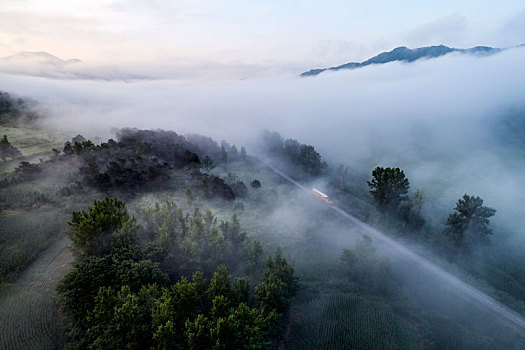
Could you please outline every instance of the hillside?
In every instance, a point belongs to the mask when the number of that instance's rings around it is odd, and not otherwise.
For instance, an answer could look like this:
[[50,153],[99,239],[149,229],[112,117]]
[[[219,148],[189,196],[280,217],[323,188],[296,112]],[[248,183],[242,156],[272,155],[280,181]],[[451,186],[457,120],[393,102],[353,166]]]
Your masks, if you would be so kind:
[[[493,246],[482,246],[491,258],[473,261],[465,247],[451,245],[442,234],[442,230],[418,210],[418,192],[410,192],[412,207],[385,210],[368,192],[366,180],[327,163],[313,146],[269,132],[263,133],[257,153],[269,159],[270,167],[240,147],[199,135],[182,135],[166,130],[120,129],[113,139],[97,144],[78,135],[38,162],[28,162],[5,174],[0,190],[1,258],[0,314],[7,329],[2,347],[13,348],[38,343],[60,348],[66,342],[70,347],[141,348],[168,346],[203,348],[216,341],[226,348],[267,348],[314,349],[355,348],[394,349],[521,349],[525,344],[525,337],[502,318],[414,263],[332,209],[334,205],[408,246],[417,246],[421,255],[432,250],[432,262],[450,271],[520,313],[525,315],[523,262],[517,255]],[[327,204],[308,191],[299,190],[273,167],[277,167],[307,189],[315,187],[330,195],[335,204]],[[17,148],[33,139],[33,134],[12,127],[4,129]],[[42,136],[41,148],[48,148],[58,142]],[[473,249],[478,246],[465,241]]]
[[491,55],[499,52],[503,49],[484,46],[478,46],[466,49],[453,48],[444,45],[424,47],[412,49],[402,46],[387,52],[383,52],[369,59],[362,62],[352,62],[333,67],[312,69],[306,72],[301,73],[300,76],[305,77],[317,75],[325,71],[336,71],[346,69],[355,69],[365,67],[374,64],[383,64],[396,61],[405,62],[411,62],[422,59],[428,59],[435,58],[452,53],[471,55]]

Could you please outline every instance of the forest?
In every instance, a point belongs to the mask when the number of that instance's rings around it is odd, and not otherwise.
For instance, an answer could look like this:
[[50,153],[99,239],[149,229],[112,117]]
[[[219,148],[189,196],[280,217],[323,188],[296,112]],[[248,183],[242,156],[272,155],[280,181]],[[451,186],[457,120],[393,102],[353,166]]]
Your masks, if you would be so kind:
[[[248,148],[196,134],[180,134],[172,130],[120,128],[108,139],[100,142],[84,133],[68,134],[46,127],[46,117],[38,114],[35,101],[1,92],[0,97],[0,273],[0,348],[141,349],[525,349],[525,329],[440,279],[332,210],[334,205],[505,306],[521,317],[525,316],[525,265],[520,248],[510,249],[503,243],[506,232],[493,223],[501,211],[475,193],[463,193],[448,211],[440,211],[426,188],[410,188],[409,170],[387,163],[362,172],[335,159],[325,159],[316,147],[281,135],[277,131],[261,131],[256,147]],[[308,190],[314,187],[328,193],[333,205],[321,201]]]

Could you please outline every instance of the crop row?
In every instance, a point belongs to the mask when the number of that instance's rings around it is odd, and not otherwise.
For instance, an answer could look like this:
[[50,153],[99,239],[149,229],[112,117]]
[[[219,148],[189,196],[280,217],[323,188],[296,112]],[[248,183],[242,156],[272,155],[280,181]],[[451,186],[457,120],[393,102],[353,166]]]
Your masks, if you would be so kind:
[[396,317],[388,306],[375,299],[369,299],[351,294],[329,294],[317,296],[298,305],[292,316],[292,322],[289,336],[287,342],[287,349],[383,349],[387,350],[416,348],[415,336]]

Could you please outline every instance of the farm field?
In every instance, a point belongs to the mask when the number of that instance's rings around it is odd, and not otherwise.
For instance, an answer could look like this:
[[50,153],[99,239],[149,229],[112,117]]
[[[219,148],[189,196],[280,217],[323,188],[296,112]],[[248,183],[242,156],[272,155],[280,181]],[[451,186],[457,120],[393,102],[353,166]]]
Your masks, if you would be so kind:
[[0,216],[0,223],[2,228],[0,232],[0,256],[2,256],[2,263],[0,267],[0,281],[9,281],[16,280],[16,276],[38,258],[39,254],[51,245],[65,236],[65,232],[69,215],[63,214],[54,209],[46,208],[39,208],[32,210],[7,210],[2,212]]
[[286,349],[403,349],[417,349],[417,338],[413,330],[402,320],[394,314],[389,306],[381,301],[352,294],[333,293],[308,296],[300,295],[292,308],[289,334],[286,344]]
[[55,289],[56,285],[73,262],[73,257],[68,248],[68,241],[64,238],[43,252],[36,261],[27,268],[14,283],[4,283],[0,290],[0,327],[2,331],[0,337],[0,349],[51,349],[59,347],[61,343],[61,328]]

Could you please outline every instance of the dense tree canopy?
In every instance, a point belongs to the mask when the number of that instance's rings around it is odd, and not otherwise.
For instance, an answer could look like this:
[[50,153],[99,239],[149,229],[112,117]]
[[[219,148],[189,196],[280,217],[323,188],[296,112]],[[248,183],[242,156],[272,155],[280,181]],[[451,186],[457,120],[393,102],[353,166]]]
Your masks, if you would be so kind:
[[[59,296],[68,321],[68,341],[71,348],[160,349],[265,349],[271,345],[282,315],[286,311],[299,286],[293,268],[287,263],[279,250],[267,260],[262,281],[254,290],[249,282],[260,280],[261,269],[257,268],[262,252],[260,244],[247,238],[236,215],[229,220],[218,220],[209,210],[204,214],[196,207],[191,216],[171,202],[143,210],[136,221],[129,218],[125,203],[115,198],[104,198],[85,211],[72,213],[70,234],[75,250],[82,252],[83,257],[59,284]],[[233,277],[227,268],[248,273],[248,277]]]

